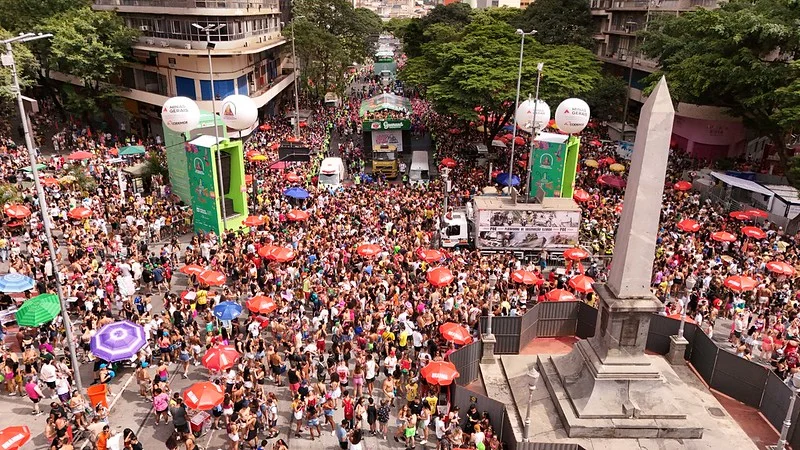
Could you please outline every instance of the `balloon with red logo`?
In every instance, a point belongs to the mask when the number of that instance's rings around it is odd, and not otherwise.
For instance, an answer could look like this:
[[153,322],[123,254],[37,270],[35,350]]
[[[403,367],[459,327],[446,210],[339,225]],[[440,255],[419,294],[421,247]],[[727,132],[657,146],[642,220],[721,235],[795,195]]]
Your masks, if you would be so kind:
[[579,133],[587,126],[590,116],[590,108],[586,102],[577,98],[569,98],[560,103],[556,110],[555,117],[556,124],[559,130],[566,133],[575,134]]
[[198,126],[200,118],[200,111],[198,106],[195,101],[187,97],[172,97],[167,100],[162,107],[162,119],[165,125],[171,130],[180,133],[188,132],[194,129]]

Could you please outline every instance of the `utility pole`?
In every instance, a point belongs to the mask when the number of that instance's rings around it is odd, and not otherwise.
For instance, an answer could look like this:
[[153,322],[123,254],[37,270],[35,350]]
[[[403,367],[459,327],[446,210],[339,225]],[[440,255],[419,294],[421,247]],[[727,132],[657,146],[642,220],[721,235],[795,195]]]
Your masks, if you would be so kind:
[[511,195],[513,177],[513,167],[514,161],[515,143],[517,135],[517,118],[516,111],[519,107],[519,102],[521,81],[523,61],[525,36],[530,36],[534,35],[538,32],[534,30],[525,33],[522,29],[517,29],[516,33],[521,36],[520,52],[517,83],[513,127],[511,150],[508,175],[508,192],[510,197]]
[[[624,103],[623,119],[622,126],[622,139],[625,140],[625,135],[627,124],[629,103],[632,86],[632,80],[635,58],[635,53],[638,40],[638,36],[634,35],[634,42],[633,46],[629,52],[630,58],[629,70],[626,97]],[[637,26],[638,23],[634,21],[627,21],[626,23],[629,34],[632,26]]]

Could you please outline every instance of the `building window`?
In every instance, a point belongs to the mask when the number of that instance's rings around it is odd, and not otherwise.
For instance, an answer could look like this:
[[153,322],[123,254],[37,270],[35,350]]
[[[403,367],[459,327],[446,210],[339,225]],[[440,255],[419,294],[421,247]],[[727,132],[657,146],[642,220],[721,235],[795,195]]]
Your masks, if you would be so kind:
[[243,95],[249,95],[248,90],[248,79],[247,75],[244,75],[237,78],[237,84],[238,94]]
[[195,100],[197,99],[196,94],[195,79],[177,76],[175,77],[176,83],[177,95],[187,97]]
[[[214,93],[217,99],[220,100],[235,93],[234,84],[234,80],[214,80]],[[211,100],[211,83],[207,80],[200,80],[201,98],[203,100]]]

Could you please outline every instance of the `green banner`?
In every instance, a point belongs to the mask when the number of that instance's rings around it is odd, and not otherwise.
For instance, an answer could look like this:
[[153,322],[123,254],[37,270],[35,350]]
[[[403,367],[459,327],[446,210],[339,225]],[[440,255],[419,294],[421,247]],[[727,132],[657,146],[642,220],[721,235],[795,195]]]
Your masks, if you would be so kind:
[[192,200],[194,230],[213,231],[219,236],[220,232],[216,186],[216,172],[210,146],[199,145],[193,141],[185,144],[189,183]]
[[[534,196],[540,187],[544,192],[546,197],[560,197],[563,180],[566,153],[566,149],[563,142],[549,142],[540,138],[534,141],[533,161],[530,191]],[[567,136],[564,136],[564,142]]]
[[367,120],[363,121],[362,128],[365,131],[392,130],[411,130],[411,121],[407,119],[397,120],[396,118],[391,120],[375,121],[371,121]]

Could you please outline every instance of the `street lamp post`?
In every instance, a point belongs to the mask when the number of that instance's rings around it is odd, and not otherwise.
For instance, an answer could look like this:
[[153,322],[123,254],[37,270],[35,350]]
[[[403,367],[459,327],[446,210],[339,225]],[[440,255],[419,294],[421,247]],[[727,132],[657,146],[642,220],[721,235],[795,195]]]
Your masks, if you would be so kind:
[[539,91],[541,76],[544,65],[545,64],[541,62],[537,64],[537,76],[534,100],[533,122],[531,125],[531,139],[528,162],[527,169],[527,176],[525,188],[527,191],[527,195],[524,202],[528,203],[532,195],[530,191],[530,186],[532,174],[534,147],[534,141],[539,130],[538,130],[536,118],[539,99]]
[[791,421],[797,396],[798,390],[800,390],[800,373],[796,373],[788,380],[787,384],[791,391],[790,403],[784,420],[782,424],[779,440],[774,447],[770,448],[774,450],[787,450],[787,443],[788,433],[791,426]]
[[52,37],[52,34],[43,34],[25,33],[3,41],[7,52],[2,59],[3,66],[10,66],[13,81],[12,90],[17,100],[31,167],[48,248],[50,261],[55,278],[55,285],[61,308],[61,316],[64,324],[67,343],[76,386],[80,393],[84,391],[82,384],[73,336],[72,325],[68,313],[61,283],[57,257],[57,249],[54,244],[51,230],[52,226],[48,206],[37,168],[37,159],[27,115],[25,111],[14,58],[12,46],[13,42],[25,42]]
[[494,348],[496,344],[496,340],[492,332],[493,302],[495,288],[498,281],[497,276],[493,273],[491,273],[488,278],[489,293],[488,304],[488,313],[486,331],[482,336],[481,340],[482,346],[482,352],[480,364],[493,364],[496,362],[494,356]]
[[529,32],[525,32],[521,29],[517,29],[515,32],[521,36],[520,53],[518,71],[518,75],[516,91],[516,96],[514,114],[511,150],[508,175],[508,191],[510,196],[511,193],[515,146],[515,142],[517,134],[517,116],[516,111],[519,106],[519,102],[521,81],[523,61],[525,36],[531,36],[537,33],[537,31],[533,30]]
[[217,119],[216,102],[216,96],[214,82],[213,67],[211,51],[213,46],[211,39],[211,33],[222,30],[227,24],[209,24],[204,27],[196,23],[192,23],[192,26],[205,33],[207,38],[207,50],[209,69],[209,73],[211,92],[212,111],[214,119],[214,130],[219,180],[220,183],[221,193],[219,200],[221,205],[223,228],[223,237],[227,229],[227,214],[225,202],[225,185],[223,177],[221,153],[219,149],[219,135]]
[[293,61],[294,83],[295,109],[295,136],[299,138],[299,105],[298,80],[297,76],[298,68],[295,43],[295,35],[294,31],[295,27],[295,20],[300,19],[305,17],[301,15],[292,18],[291,28],[292,42],[292,55]]
[[440,175],[442,180],[443,186],[443,215],[446,215],[448,212],[448,200],[449,192],[448,188],[449,176],[450,169],[446,167],[442,167],[440,170]]
[[536,384],[541,374],[535,369],[534,365],[531,365],[527,373],[529,394],[528,399],[526,417],[524,424],[524,431],[523,438],[524,442],[529,442],[529,437],[531,421],[531,413],[534,393],[536,389]]
[[[625,135],[627,125],[628,109],[632,85],[632,80],[635,58],[635,54],[638,37],[634,34],[634,45],[629,53],[630,57],[628,80],[625,100],[624,105],[622,129],[622,135],[624,141]],[[639,25],[634,21],[627,21],[628,31],[630,34],[631,27]]]

